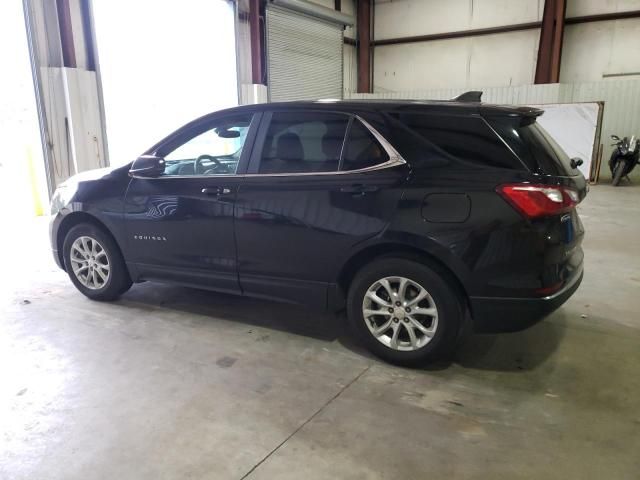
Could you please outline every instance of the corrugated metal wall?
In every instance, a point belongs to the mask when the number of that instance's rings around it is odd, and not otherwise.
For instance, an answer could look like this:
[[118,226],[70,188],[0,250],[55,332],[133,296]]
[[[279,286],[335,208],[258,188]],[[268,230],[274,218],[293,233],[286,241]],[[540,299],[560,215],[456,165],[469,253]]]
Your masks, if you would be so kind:
[[[612,150],[609,140],[611,133],[621,136],[640,135],[640,80],[609,80],[600,82],[588,83],[533,85],[463,89],[448,89],[402,92],[390,92],[370,94],[359,94],[351,92],[345,92],[344,98],[359,99],[450,99],[468,90],[483,90],[483,102],[502,104],[533,104],[590,102],[601,101],[605,102],[602,129],[601,142],[603,146],[603,164],[605,164]],[[605,177],[610,176],[607,168],[602,168],[601,173]]]
[[269,100],[273,102],[280,101],[303,100],[330,98],[340,98],[343,91],[343,26],[336,23],[332,23],[268,3],[266,11],[266,47],[269,94]]

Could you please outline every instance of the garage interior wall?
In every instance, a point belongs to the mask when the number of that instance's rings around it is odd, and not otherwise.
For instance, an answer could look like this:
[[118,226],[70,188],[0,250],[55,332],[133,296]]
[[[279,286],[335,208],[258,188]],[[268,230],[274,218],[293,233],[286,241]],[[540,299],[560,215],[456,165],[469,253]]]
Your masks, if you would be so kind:
[[[631,18],[622,20],[606,21],[569,25],[565,28],[560,79],[561,83],[588,82],[621,78],[631,78],[640,79],[640,18]],[[567,18],[601,14],[640,10],[640,0],[567,0]]]
[[[375,46],[374,51],[374,63],[373,86],[375,92],[464,87],[472,85],[516,85],[533,83],[540,29],[499,34],[393,45]],[[388,39],[468,30],[540,21],[545,0],[450,0],[445,2],[440,0],[405,0],[396,2],[375,1],[374,41]]]
[[49,191],[50,195],[57,185],[76,173],[91,169],[107,166],[108,162],[102,117],[102,109],[99,80],[93,61],[93,50],[87,43],[87,25],[83,23],[81,13],[90,3],[86,0],[67,0],[55,2],[50,0],[24,0],[24,11],[34,79]]
[[[374,49],[374,92],[424,90],[430,89],[487,86],[525,85],[534,83],[540,28],[530,28],[524,30],[486,35],[388,45],[376,45]],[[399,1],[377,0],[375,4],[374,41],[540,22],[544,8],[544,0],[405,0]],[[590,82],[615,77],[634,75],[640,79],[640,54],[637,39],[640,34],[640,18],[565,25],[560,78],[561,83]],[[566,18],[609,13],[640,10],[640,0],[567,0]]]

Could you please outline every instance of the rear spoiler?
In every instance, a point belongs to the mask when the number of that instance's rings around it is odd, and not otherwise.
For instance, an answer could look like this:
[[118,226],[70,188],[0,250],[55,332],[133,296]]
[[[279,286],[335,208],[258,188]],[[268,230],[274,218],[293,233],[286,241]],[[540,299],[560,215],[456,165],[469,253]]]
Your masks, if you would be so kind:
[[483,92],[481,91],[468,91],[450,100],[456,102],[475,102],[480,103]]

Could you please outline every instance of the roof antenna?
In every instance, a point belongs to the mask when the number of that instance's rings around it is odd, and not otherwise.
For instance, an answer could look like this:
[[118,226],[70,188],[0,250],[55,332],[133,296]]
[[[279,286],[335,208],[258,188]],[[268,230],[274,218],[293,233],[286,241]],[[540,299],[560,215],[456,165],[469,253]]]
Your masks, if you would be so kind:
[[452,101],[461,102],[481,102],[481,98],[483,93],[482,91],[468,91],[452,99]]

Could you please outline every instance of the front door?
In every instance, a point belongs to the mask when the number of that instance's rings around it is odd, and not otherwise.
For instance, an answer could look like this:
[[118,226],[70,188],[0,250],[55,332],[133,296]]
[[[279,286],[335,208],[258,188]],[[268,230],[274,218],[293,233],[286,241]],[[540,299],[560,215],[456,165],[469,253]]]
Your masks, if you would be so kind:
[[384,231],[395,211],[402,194],[402,186],[408,170],[394,152],[390,155],[365,124],[352,116],[340,113],[295,111],[291,112],[276,112],[264,115],[246,178],[238,190],[236,216],[236,230],[240,280],[243,291],[251,295],[269,297],[322,307],[326,305],[328,284],[334,281],[340,265],[358,245]]
[[239,293],[234,234],[234,204],[241,179],[240,172],[246,162],[257,121],[250,113],[214,119],[179,131],[158,147],[154,154],[165,158],[165,172],[157,178],[133,178],[126,195],[125,216],[130,261],[141,279],[170,280],[186,284]]

